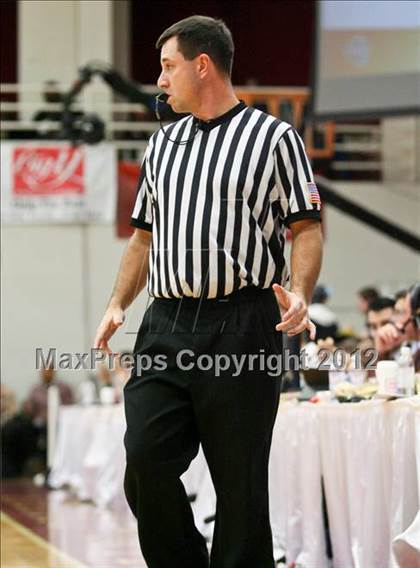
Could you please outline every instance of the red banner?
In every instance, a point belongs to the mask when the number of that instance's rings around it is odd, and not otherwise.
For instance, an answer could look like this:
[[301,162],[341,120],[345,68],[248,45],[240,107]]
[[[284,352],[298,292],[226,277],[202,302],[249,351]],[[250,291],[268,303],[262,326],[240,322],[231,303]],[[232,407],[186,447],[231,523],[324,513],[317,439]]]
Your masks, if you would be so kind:
[[12,192],[17,195],[59,195],[72,193],[81,194],[85,192],[84,175],[84,154],[82,149],[70,147],[37,147],[18,147],[13,150],[12,166],[13,170],[12,185]]

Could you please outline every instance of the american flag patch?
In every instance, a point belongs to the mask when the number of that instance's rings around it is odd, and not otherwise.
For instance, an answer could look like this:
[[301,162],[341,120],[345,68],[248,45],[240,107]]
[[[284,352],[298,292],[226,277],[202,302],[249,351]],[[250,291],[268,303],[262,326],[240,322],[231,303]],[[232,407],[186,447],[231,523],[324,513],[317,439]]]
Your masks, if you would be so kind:
[[312,204],[321,204],[320,196],[316,185],[314,182],[308,182],[307,184],[309,192],[311,205]]

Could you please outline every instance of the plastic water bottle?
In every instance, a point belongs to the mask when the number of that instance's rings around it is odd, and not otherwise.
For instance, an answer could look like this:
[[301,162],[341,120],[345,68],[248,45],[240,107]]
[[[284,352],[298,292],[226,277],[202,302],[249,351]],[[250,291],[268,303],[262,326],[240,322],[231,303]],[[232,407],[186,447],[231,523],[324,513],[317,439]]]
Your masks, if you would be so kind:
[[414,394],[415,376],[415,370],[410,346],[403,346],[400,351],[400,355],[398,359],[398,393],[408,396],[412,396]]

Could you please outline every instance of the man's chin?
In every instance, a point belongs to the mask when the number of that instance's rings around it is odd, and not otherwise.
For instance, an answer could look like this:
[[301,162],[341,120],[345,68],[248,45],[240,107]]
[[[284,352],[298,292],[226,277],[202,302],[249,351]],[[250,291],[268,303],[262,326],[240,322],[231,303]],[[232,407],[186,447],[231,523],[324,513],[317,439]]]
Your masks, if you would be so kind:
[[172,110],[176,113],[177,113],[181,112],[177,109],[179,108],[176,102],[172,100],[168,99],[170,100],[167,101]]
[[170,97],[170,100],[168,99],[167,103],[171,108],[174,113],[181,114],[185,114],[190,112],[187,110],[181,105],[177,101],[173,100]]

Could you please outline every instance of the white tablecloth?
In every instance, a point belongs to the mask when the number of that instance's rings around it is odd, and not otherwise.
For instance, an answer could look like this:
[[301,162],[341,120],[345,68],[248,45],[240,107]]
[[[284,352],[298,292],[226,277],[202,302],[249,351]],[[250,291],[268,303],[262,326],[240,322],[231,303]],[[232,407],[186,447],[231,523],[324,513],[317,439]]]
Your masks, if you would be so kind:
[[125,418],[122,404],[113,406],[94,406],[90,407],[70,406],[62,406],[59,411],[57,440],[49,483],[56,488],[69,485],[81,500],[92,500],[98,505],[104,506],[111,504],[116,499],[121,498],[125,465],[123,438],[125,430]]
[[[322,505],[322,478],[324,483],[335,568],[384,568],[397,566],[391,554],[391,540],[410,526],[419,510],[420,494],[420,397],[392,402],[372,401],[355,404],[324,403],[317,405],[309,404],[281,403],[275,426],[270,464],[270,512],[275,550],[285,550],[287,561],[306,568],[322,568],[327,565]],[[70,485],[81,499],[90,499],[102,507],[123,500],[122,489],[124,470],[123,438],[125,423],[122,405],[104,407],[61,407],[59,414],[57,443],[50,480],[52,487]],[[211,537],[212,525],[205,520],[215,512],[215,496],[204,457],[201,451],[183,478],[188,493],[197,495],[193,508],[197,526],[206,536]]]

